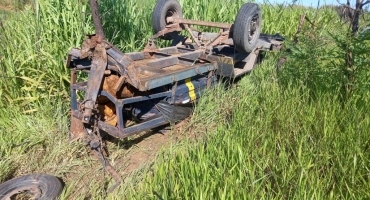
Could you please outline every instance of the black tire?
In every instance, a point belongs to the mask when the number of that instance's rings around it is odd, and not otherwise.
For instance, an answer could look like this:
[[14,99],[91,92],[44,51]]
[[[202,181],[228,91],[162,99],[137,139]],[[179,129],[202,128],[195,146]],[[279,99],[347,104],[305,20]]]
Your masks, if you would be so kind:
[[41,200],[50,200],[57,199],[60,195],[62,191],[63,187],[61,183],[58,178],[47,174],[30,174],[32,175],[27,175],[12,179],[0,184],[0,199],[12,199],[16,197],[14,196],[21,195],[27,195],[27,199],[31,198]]
[[262,13],[258,4],[252,3],[245,3],[239,10],[236,18],[234,24],[232,34],[234,44],[236,49],[240,52],[245,52],[243,53],[251,52],[256,46],[259,37],[261,32],[262,18]]
[[[177,0],[158,0],[154,8],[152,15],[152,24],[154,31],[155,34],[164,29],[169,23],[167,23],[166,18],[170,16],[179,17],[177,18],[182,18],[182,10],[181,6]],[[167,40],[171,40],[177,37],[179,32],[172,32],[160,37],[161,38]]]

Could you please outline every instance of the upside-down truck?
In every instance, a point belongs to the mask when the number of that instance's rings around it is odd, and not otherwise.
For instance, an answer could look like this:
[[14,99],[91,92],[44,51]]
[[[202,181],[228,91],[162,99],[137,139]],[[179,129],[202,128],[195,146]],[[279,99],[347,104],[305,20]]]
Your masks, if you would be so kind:
[[[117,138],[124,138],[153,128],[183,120],[191,114],[193,105],[202,95],[204,91],[225,79],[234,79],[252,70],[261,51],[280,49],[283,38],[277,34],[271,35],[261,33],[262,13],[259,6],[253,3],[245,3],[239,10],[233,24],[184,19],[181,6],[177,0],[158,0],[152,14],[152,24],[155,34],[149,38],[144,51],[125,53],[105,40],[104,36],[97,34],[89,35],[80,48],[74,48],[70,50],[67,61],[67,67],[71,69],[71,114],[70,141],[81,139],[102,162],[104,167],[114,178],[116,182],[108,191],[112,191],[121,181],[120,177],[104,156],[103,140],[102,136],[108,134]],[[155,43],[157,39],[171,40],[171,45],[164,48],[157,48]],[[207,26],[220,29],[217,33],[203,32],[193,27]]]

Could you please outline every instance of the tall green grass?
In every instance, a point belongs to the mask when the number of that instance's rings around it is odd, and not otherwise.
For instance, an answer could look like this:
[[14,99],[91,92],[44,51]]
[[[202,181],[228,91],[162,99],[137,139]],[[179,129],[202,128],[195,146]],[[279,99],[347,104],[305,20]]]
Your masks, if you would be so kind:
[[86,5],[68,0],[60,1],[47,1],[41,0],[36,2],[34,6],[20,12],[15,13],[3,22],[3,26],[0,30],[0,37],[3,42],[0,45],[1,83],[0,93],[2,94],[1,107],[11,104],[21,105],[25,110],[30,112],[37,110],[41,102],[48,102],[57,97],[62,96],[67,100],[68,96],[69,71],[65,68],[65,62],[66,56],[70,48],[74,46],[79,46],[87,33],[91,32],[91,27],[87,19],[83,13],[88,11]]
[[[26,169],[34,169],[36,165],[39,167],[43,165],[43,159],[49,156],[51,153],[50,151],[58,146],[58,141],[65,140],[68,123],[66,123],[68,116],[62,114],[64,111],[62,100],[53,104],[46,104],[37,112],[31,115],[26,115],[22,114],[22,109],[11,105],[7,108],[6,112],[2,111],[0,119],[0,171],[2,172],[0,175],[0,183],[15,175],[21,173]],[[52,163],[44,164],[45,166]],[[28,172],[33,172],[32,170]]]
[[7,19],[8,17],[8,16],[12,14],[12,11],[4,10],[0,10],[0,20],[3,21]]
[[[309,88],[302,85],[298,88],[295,83],[281,87],[274,72],[274,58],[268,61],[239,82],[236,87],[226,93],[222,88],[218,88],[207,95],[203,100],[209,102],[198,107],[196,113],[197,127],[204,131],[204,126],[209,127],[208,119],[216,118],[218,123],[215,129],[208,130],[204,140],[196,143],[189,141],[182,146],[167,150],[160,156],[154,167],[153,172],[148,175],[138,189],[130,190],[130,197],[138,199],[146,198],[153,199],[157,198],[170,199],[280,199],[335,199],[339,198],[361,199],[370,197],[368,180],[370,172],[368,168],[370,155],[368,150],[370,142],[367,132],[370,127],[369,108],[367,103],[368,95],[352,98],[344,104],[338,93],[333,92],[323,94],[313,99]],[[208,117],[197,121],[197,116],[206,111]],[[210,103],[207,99],[219,99]],[[217,98],[221,93],[223,98]]]
[[[295,198],[299,199],[312,198],[320,199],[335,198],[369,198],[369,152],[369,94],[368,89],[369,77],[367,52],[368,46],[366,38],[349,41],[356,50],[356,81],[356,92],[343,98],[341,91],[342,84],[348,84],[343,77],[343,48],[339,45],[345,41],[345,30],[333,11],[279,6],[273,7],[266,4],[262,6],[263,16],[263,32],[273,34],[278,32],[290,40],[296,32],[301,14],[306,13],[309,19],[315,23],[314,27],[305,22],[298,45],[285,44],[292,52],[282,70],[276,76],[275,65],[280,55],[268,54],[264,63],[251,73],[233,86],[221,85],[207,92],[196,107],[188,130],[196,139],[175,144],[161,153],[153,167],[139,169],[126,179],[124,184],[107,198],[114,199],[157,199],[198,199]],[[44,172],[59,175],[67,184],[61,199],[105,198],[103,190],[113,181],[109,178],[101,176],[100,162],[89,160],[87,151],[79,144],[67,145],[69,93],[69,72],[63,64],[70,47],[79,47],[86,34],[93,33],[87,1],[55,0],[37,0],[34,5],[12,15],[4,22],[4,28],[0,28],[0,79],[1,91],[0,112],[1,116],[0,143],[0,181],[25,173]],[[141,50],[151,34],[151,13],[156,0],[108,0],[100,1],[102,17],[107,38],[124,52]],[[180,0],[185,18],[233,23],[238,10],[245,1],[225,1]],[[113,162],[125,153],[121,148],[108,146],[118,152],[111,158]],[[120,173],[124,166],[117,166]]]
[[[91,32],[91,27],[88,20],[83,13],[87,11],[86,4],[77,4],[73,1],[45,1],[41,0],[23,10],[7,14],[0,31],[1,42],[0,47],[0,91],[1,99],[0,104],[1,124],[0,139],[1,143],[0,152],[0,168],[2,172],[0,176],[0,182],[16,174],[15,171],[28,165],[33,165],[27,159],[19,160],[19,155],[27,155],[29,151],[40,146],[46,145],[53,147],[54,138],[67,138],[61,133],[66,133],[68,122],[68,114],[66,109],[69,105],[69,97],[68,93],[69,83],[69,71],[65,66],[66,55],[71,47],[80,45],[86,33]],[[64,127],[55,131],[55,124]]]
[[[144,48],[149,37],[150,37],[154,34],[152,29],[151,22],[152,18],[151,14],[156,2],[155,0],[142,1],[122,0],[117,1],[115,0],[108,0],[101,3],[100,8],[102,15],[104,29],[106,36],[111,42],[119,47],[123,51],[137,51]],[[235,19],[237,11],[244,2],[245,1],[237,0],[233,1],[227,0],[220,1],[224,4],[230,5],[227,7],[220,6],[220,2],[215,0],[207,1],[193,1],[179,0],[180,4],[182,5],[184,18],[191,19],[233,23]],[[203,29],[204,30],[210,30],[208,29]]]

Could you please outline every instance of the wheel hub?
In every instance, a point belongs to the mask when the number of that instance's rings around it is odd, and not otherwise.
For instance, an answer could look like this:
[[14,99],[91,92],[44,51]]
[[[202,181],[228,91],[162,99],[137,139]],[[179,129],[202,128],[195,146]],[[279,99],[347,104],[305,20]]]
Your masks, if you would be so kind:
[[5,196],[4,197],[5,200],[18,199],[25,199],[36,200],[40,198],[41,198],[42,194],[41,189],[36,186],[25,186],[11,192]]

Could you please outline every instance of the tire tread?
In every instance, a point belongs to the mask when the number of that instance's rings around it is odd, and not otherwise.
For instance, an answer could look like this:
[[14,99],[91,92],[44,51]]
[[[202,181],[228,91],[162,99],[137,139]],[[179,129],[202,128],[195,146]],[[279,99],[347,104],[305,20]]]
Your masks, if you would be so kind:
[[236,18],[234,23],[233,34],[233,39],[235,47],[238,51],[245,52],[251,52],[255,47],[257,43],[258,39],[252,44],[252,45],[248,43],[248,38],[246,38],[246,29],[249,24],[245,22],[247,21],[254,15],[259,12],[260,14],[260,26],[257,28],[259,29],[257,35],[259,37],[262,21],[262,16],[260,8],[258,4],[252,3],[245,3],[239,10]]

